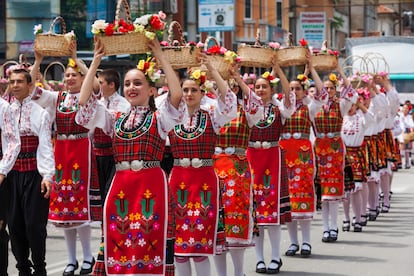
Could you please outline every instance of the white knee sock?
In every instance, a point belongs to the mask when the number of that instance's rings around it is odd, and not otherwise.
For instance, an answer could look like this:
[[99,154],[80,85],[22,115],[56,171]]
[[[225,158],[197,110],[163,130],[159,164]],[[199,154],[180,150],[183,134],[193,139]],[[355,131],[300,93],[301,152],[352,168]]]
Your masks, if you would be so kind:
[[66,243],[68,255],[68,264],[76,264],[76,233],[77,233],[76,229],[64,229],[64,235]]
[[299,224],[301,228],[302,236],[302,243],[306,243],[311,244],[311,224],[312,220],[308,219],[306,220],[299,220]]
[[[178,262],[176,257],[175,266],[179,276],[191,276],[191,265],[188,257],[179,257],[180,260]],[[185,259],[187,260],[184,260]]]
[[329,203],[329,207],[330,225],[330,229],[336,229],[338,228],[337,223],[338,212],[339,202],[337,201],[330,201]]
[[280,253],[281,233],[281,227],[282,226],[278,225],[267,226],[271,248],[271,259],[279,261],[280,257]]
[[[80,240],[82,246],[83,254],[83,260],[86,261],[92,261],[93,257],[91,249],[91,228],[89,224],[78,228],[77,229],[77,230]],[[90,266],[88,266],[84,268],[88,268]]]
[[376,209],[376,205],[377,187],[376,188],[377,184],[375,181],[371,181],[367,183],[368,187],[368,208],[374,210]]
[[355,218],[355,222],[361,222],[361,213],[362,195],[362,191],[358,191],[352,194],[351,195],[351,202],[353,211]]
[[227,274],[227,269],[226,254],[224,251],[222,254],[213,256],[214,261],[216,270],[217,276],[226,276]]
[[241,249],[230,249],[229,253],[230,253],[232,260],[234,268],[234,276],[243,276],[244,274],[243,263],[244,265],[244,257],[245,249],[243,248],[239,248]]
[[194,259],[195,269],[198,276],[210,276],[211,274],[211,270],[209,258],[206,258],[202,261],[195,261]]
[[286,223],[286,224],[288,231],[291,243],[292,244],[294,244],[299,245],[298,238],[298,226],[297,228],[298,223],[297,220],[293,220],[290,222]]
[[383,174],[385,175],[381,176],[381,189],[384,195],[384,205],[386,206],[390,206],[389,193],[390,195],[390,175],[388,174]]
[[255,245],[255,249],[257,262],[262,261],[264,261],[264,228],[263,226],[259,226],[259,236],[255,236],[254,239]]
[[347,197],[343,199],[342,204],[343,202],[344,216],[344,221],[350,221],[350,205],[349,194]]
[[366,215],[367,213],[367,209],[368,195],[368,187],[367,183],[363,183],[362,195],[361,210],[361,215]]
[[323,227],[323,231],[328,231],[330,230],[329,225],[329,202],[327,201],[322,201],[322,213]]

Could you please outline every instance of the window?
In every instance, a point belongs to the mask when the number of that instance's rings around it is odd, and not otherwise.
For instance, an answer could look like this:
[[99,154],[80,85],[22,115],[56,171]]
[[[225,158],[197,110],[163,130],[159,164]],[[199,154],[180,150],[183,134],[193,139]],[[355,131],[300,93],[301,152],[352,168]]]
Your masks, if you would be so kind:
[[281,0],[278,0],[276,4],[276,26],[280,28],[282,28],[283,9],[282,2]]
[[250,0],[245,0],[244,2],[245,4],[244,9],[245,9],[244,13],[244,17],[249,19],[252,18],[252,1]]

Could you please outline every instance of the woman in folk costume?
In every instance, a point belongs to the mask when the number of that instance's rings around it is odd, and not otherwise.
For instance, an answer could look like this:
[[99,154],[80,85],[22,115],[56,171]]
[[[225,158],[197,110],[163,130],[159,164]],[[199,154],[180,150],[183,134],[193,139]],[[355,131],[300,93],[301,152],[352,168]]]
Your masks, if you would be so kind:
[[[280,256],[281,228],[281,224],[291,221],[289,194],[288,196],[288,186],[284,158],[279,147],[279,139],[282,132],[285,120],[293,114],[295,109],[295,97],[294,93],[290,92],[288,79],[282,77],[282,88],[284,93],[284,97],[282,101],[278,101],[278,95],[273,92],[273,85],[276,84],[274,76],[266,72],[255,81],[254,90],[257,95],[260,96],[264,104],[263,118],[254,126],[251,134],[247,154],[248,159],[251,165],[253,178],[254,196],[256,207],[256,217],[259,228],[259,235],[254,239],[257,260],[256,269],[256,273],[263,273],[274,274],[278,273],[282,263]],[[266,266],[263,254],[264,248],[264,228],[266,227],[269,234],[272,251],[271,260],[267,268]],[[277,63],[272,70],[279,76],[283,76],[283,72]]]
[[[57,92],[36,88],[31,98],[48,110],[55,121],[57,138],[55,144],[55,154],[56,172],[52,191],[50,196],[49,221],[60,227],[64,228],[64,234],[67,246],[68,256],[68,264],[64,270],[63,275],[67,276],[74,275],[74,271],[79,267],[76,255],[76,236],[79,235],[83,251],[83,263],[79,274],[87,274],[91,272],[95,262],[91,250],[91,229],[89,224],[90,220],[100,221],[102,217],[102,210],[100,198],[99,186],[94,169],[89,136],[89,130],[76,123],[75,117],[79,107],[78,102],[79,94],[84,77],[88,69],[76,55],[76,45],[72,49],[72,56],[65,71],[64,78],[67,90]],[[35,62],[31,71],[32,77],[34,78],[43,58],[41,54],[35,51]]]
[[333,242],[337,240],[338,234],[337,220],[339,201],[344,197],[344,180],[345,148],[341,136],[341,129],[343,120],[343,116],[347,114],[351,107],[356,101],[358,96],[339,66],[336,68],[343,80],[339,98],[337,97],[336,88],[338,81],[335,75],[331,75],[332,78],[324,81],[324,89],[328,91],[328,103],[323,105],[323,107],[317,112],[313,121],[316,139],[314,145],[318,169],[317,170],[317,177],[321,184],[322,215],[323,225],[323,233],[322,242]]
[[387,160],[385,168],[380,170],[380,174],[381,194],[383,199],[383,203],[381,207],[381,213],[388,213],[390,206],[390,200],[391,196],[390,191],[391,187],[392,175],[391,165],[394,160],[395,162],[395,152],[394,139],[392,136],[392,130],[394,122],[394,119],[398,112],[399,106],[399,98],[397,90],[392,85],[389,78],[387,73],[380,72],[374,76],[374,81],[380,88],[380,92],[384,94],[387,100],[388,104],[387,112],[385,118],[384,128],[381,133],[383,140],[385,144],[386,155]]
[[[244,251],[247,247],[252,246],[253,228],[253,210],[252,183],[250,165],[246,157],[246,151],[248,144],[252,127],[259,121],[262,116],[261,108],[262,104],[261,100],[248,86],[241,78],[236,67],[233,70],[234,82],[230,83],[232,91],[237,95],[237,117],[230,122],[225,124],[220,131],[213,158],[214,162],[214,167],[220,181],[220,190],[223,204],[225,229],[226,247],[232,258],[235,276],[243,276]],[[215,255],[215,260],[216,270],[218,275],[227,275],[226,254]]]
[[[413,131],[414,127],[414,124],[413,119],[411,114],[409,114],[409,108],[407,104],[404,104],[401,111],[400,115],[400,119],[403,130],[404,133],[407,134]],[[405,163],[404,169],[409,169],[411,166],[410,156],[412,148],[412,141],[402,139],[401,146],[401,150],[403,151]]]
[[312,144],[310,140],[310,135],[312,124],[312,118],[322,105],[328,98],[326,90],[322,90],[323,84],[309,60],[308,67],[315,81],[316,93],[311,97],[307,96],[306,94],[310,84],[309,80],[305,75],[301,74],[295,79],[290,82],[290,90],[295,92],[296,100],[296,109],[294,114],[286,120],[281,138],[280,145],[284,153],[287,169],[292,219],[292,221],[287,223],[287,228],[289,233],[291,244],[285,254],[287,256],[293,256],[299,251],[298,232],[298,225],[300,225],[302,236],[302,244],[300,254],[303,258],[311,255],[311,224],[316,208],[316,202],[314,186],[315,168],[315,159]]
[[217,176],[214,170],[212,159],[221,127],[236,117],[237,113],[237,97],[229,88],[227,84],[203,54],[201,60],[212,75],[217,85],[217,97],[213,99],[205,95],[205,73],[198,70],[193,71],[188,79],[183,82],[182,89],[190,117],[182,124],[178,125],[170,132],[169,137],[171,144],[172,153],[175,159],[173,168],[170,175],[170,186],[176,201],[175,206],[176,237],[175,246],[176,266],[180,276],[191,275],[190,257],[193,259],[197,275],[210,275],[211,271],[208,256],[222,253],[224,242],[224,232],[222,218],[219,213],[219,185]]
[[[92,94],[92,89],[88,89],[86,85],[82,87],[80,101],[81,109],[76,118],[77,122],[91,129],[98,127],[111,136],[116,164],[116,171],[106,198],[104,209],[104,238],[106,271],[107,275],[174,275],[172,247],[165,248],[173,242],[167,240],[167,232],[173,230],[168,227],[168,209],[167,182],[165,174],[160,166],[165,144],[165,139],[172,128],[183,120],[186,114],[186,107],[182,97],[179,81],[170,64],[163,55],[158,40],[149,42],[152,53],[163,68],[168,81],[169,91],[164,101],[160,101],[160,106],[155,106],[154,95],[157,91],[155,84],[160,75],[155,68],[155,63],[149,60],[140,60],[137,67],[128,71],[124,79],[124,90],[125,98],[131,103],[131,110],[126,113],[112,111],[107,109],[97,101],[98,95]],[[96,67],[104,54],[103,46],[96,40],[97,44],[94,58],[91,67]],[[87,75],[86,82],[90,83],[94,77],[93,73]]]
[[345,219],[343,223],[343,231],[350,231],[350,205],[352,205],[354,215],[354,219],[353,223],[354,227],[354,232],[361,232],[363,224],[361,216],[365,214],[366,206],[363,206],[363,191],[367,190],[366,177],[369,170],[366,157],[367,151],[366,145],[364,142],[365,129],[370,125],[375,124],[374,105],[371,105],[369,109],[365,107],[363,102],[365,98],[371,97],[375,96],[375,92],[372,96],[367,88],[359,88],[357,91],[359,95],[359,98],[356,104],[353,104],[351,108],[343,118],[343,122],[341,136],[346,147],[346,158],[352,173],[352,187],[345,186],[345,197],[343,202]]

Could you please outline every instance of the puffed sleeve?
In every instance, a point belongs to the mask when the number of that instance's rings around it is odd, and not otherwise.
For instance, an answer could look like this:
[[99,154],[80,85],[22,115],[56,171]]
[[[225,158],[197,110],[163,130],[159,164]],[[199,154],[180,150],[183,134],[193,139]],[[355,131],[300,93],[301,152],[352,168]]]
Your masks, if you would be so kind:
[[187,119],[188,113],[186,104],[183,97],[182,97],[177,110],[171,103],[169,93],[156,98],[157,116],[158,120],[157,121],[158,131],[162,139],[166,139],[169,132],[175,125],[182,124]]
[[32,96],[32,100],[42,107],[47,109],[48,113],[50,114],[50,118],[55,118],[56,116],[56,106],[59,93],[60,92],[51,91],[35,86],[31,94]]
[[18,117],[12,115],[10,108],[7,102],[1,99],[0,107],[1,111],[0,117],[1,121],[1,136],[3,157],[0,161],[0,174],[7,175],[13,167],[18,155],[20,151],[20,146],[21,146],[18,126],[17,121],[13,119]]
[[[276,94],[275,93],[272,97],[272,104],[273,104],[278,107],[282,116],[282,120],[284,121],[284,119],[289,118],[293,115],[296,109],[296,97],[294,92],[290,91],[289,94],[289,99],[283,98],[282,101],[279,101],[278,99],[278,95]],[[288,100],[290,103],[289,107],[286,107],[286,106],[285,102]]]
[[347,114],[350,109],[351,109],[352,105],[356,103],[358,99],[358,95],[352,86],[351,84],[346,87],[345,86],[341,87],[340,96],[340,107],[341,115],[344,116]]
[[212,99],[206,96],[204,96],[200,104],[200,108],[208,112],[210,116],[215,133],[219,133],[221,127],[232,120],[237,117],[237,98],[235,94],[229,89],[226,91],[224,103],[219,96],[215,99]]
[[263,116],[262,112],[260,112],[260,108],[264,105],[260,97],[254,92],[250,88],[249,96],[245,97],[244,96],[242,100],[243,102],[243,110],[245,111],[246,117],[249,127],[253,127]]
[[40,174],[45,180],[52,181],[52,177],[54,176],[55,172],[55,166],[54,153],[52,144],[51,139],[51,124],[49,114],[44,110],[40,110],[39,114],[40,120],[36,120],[41,124],[36,127],[38,133],[37,133],[39,140],[39,145],[37,151],[37,164],[38,170]]

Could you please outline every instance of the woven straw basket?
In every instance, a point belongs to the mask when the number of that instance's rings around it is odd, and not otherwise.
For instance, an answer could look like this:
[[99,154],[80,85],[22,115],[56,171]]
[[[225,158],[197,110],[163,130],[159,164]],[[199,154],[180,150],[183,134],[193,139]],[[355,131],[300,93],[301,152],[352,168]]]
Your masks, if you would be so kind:
[[336,56],[332,55],[322,54],[318,54],[320,55],[312,55],[311,57],[311,61],[314,68],[318,71],[330,71],[336,69],[338,65],[338,59]]
[[307,63],[306,55],[308,51],[308,47],[298,46],[291,46],[289,47],[280,49],[276,51],[276,55],[278,64],[283,67],[294,66],[303,65]]
[[180,69],[185,68],[196,67],[200,66],[200,62],[197,56],[201,53],[201,49],[194,46],[187,45],[184,39],[182,30],[180,24],[176,21],[172,21],[169,28],[168,33],[169,34],[168,39],[169,45],[173,45],[174,41],[178,41],[179,45],[170,46],[162,47],[164,54],[166,58],[170,63],[173,69]]
[[[230,78],[231,76],[231,64],[225,60],[223,56],[219,55],[207,55],[207,57],[211,65],[218,71],[222,78],[226,80]],[[215,42],[215,45],[219,45],[218,41],[213,37],[208,37],[205,42],[205,52],[208,49],[210,40]],[[207,71],[207,77],[211,79],[211,74]]]
[[254,45],[246,45],[244,44],[239,46],[237,53],[241,60],[241,66],[250,67],[267,68],[272,67],[272,61],[275,54],[274,50],[270,48],[266,48],[261,46],[260,37],[260,29],[257,30],[256,40]]
[[[102,42],[104,46],[105,55],[132,54],[137,54],[146,53],[150,51],[150,49],[147,44],[148,44],[149,40],[143,33],[135,32],[130,33],[116,33],[110,36],[100,35],[94,35]],[[131,19],[129,6],[127,0],[118,0],[117,4],[115,20],[119,23],[121,8],[123,5],[125,12],[126,22],[131,24]]]
[[[49,32],[47,33],[36,34],[35,41],[34,49],[38,52],[44,56],[71,56],[71,48],[70,46],[74,37],[70,34],[66,34],[66,25],[64,19],[58,15],[51,23]],[[53,28],[55,24],[60,21],[61,25],[62,34],[57,34],[53,32]]]

